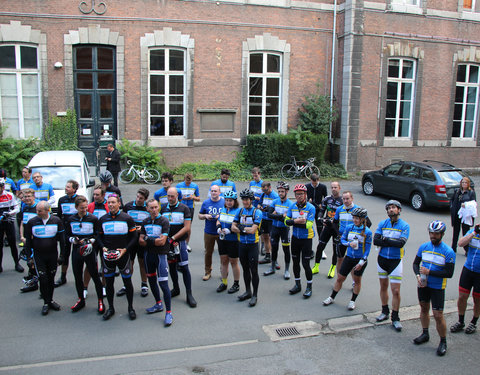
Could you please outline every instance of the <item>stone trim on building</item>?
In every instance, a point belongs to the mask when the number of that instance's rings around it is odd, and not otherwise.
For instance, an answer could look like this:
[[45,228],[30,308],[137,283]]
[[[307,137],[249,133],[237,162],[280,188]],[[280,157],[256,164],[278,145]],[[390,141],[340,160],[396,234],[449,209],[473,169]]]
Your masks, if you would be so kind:
[[125,83],[124,79],[125,65],[125,45],[124,36],[119,35],[119,32],[112,31],[107,28],[102,28],[98,25],[88,25],[88,27],[82,27],[77,30],[69,30],[69,33],[64,35],[64,59],[65,81],[65,87],[66,107],[71,109],[75,108],[74,101],[73,53],[73,45],[82,44],[108,45],[116,47],[116,81],[117,121],[117,138],[122,139],[125,135],[125,128],[126,124],[125,115]]

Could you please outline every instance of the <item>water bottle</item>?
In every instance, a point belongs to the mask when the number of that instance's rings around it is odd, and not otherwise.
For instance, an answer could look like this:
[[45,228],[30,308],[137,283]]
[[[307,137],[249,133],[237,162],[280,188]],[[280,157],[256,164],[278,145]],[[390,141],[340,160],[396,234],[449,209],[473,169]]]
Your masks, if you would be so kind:
[[179,243],[177,242],[175,242],[174,245],[174,251],[175,255],[179,255],[180,253]]
[[425,287],[427,284],[427,275],[423,274],[420,274],[420,278],[422,287]]

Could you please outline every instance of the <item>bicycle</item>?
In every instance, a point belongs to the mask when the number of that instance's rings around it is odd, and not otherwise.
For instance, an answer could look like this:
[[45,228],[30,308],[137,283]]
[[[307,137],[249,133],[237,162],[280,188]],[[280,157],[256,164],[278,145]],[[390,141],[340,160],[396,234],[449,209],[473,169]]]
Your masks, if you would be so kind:
[[291,156],[292,162],[287,164],[283,165],[281,171],[281,175],[286,179],[291,179],[296,178],[304,174],[307,179],[310,179],[310,176],[314,173],[318,175],[320,174],[319,168],[314,165],[315,158],[310,158],[305,161],[301,162],[301,166],[297,162],[295,156]]
[[153,184],[157,183],[160,179],[160,173],[156,169],[152,168],[148,168],[148,164],[144,167],[139,166],[133,164],[131,160],[127,160],[127,164],[131,166],[130,167],[122,170],[119,175],[120,182],[127,184],[133,182],[137,178],[143,181],[148,184]]

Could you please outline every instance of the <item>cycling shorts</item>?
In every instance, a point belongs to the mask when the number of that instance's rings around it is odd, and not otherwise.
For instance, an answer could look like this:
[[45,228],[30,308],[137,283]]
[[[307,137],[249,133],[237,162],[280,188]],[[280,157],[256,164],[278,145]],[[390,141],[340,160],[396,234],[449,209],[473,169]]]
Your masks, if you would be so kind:
[[388,259],[378,255],[377,261],[377,265],[378,277],[381,279],[385,279],[389,278],[391,283],[401,283],[403,274],[403,263],[401,259]]
[[[342,263],[341,268],[339,272],[341,275],[347,277],[348,275],[358,263],[361,259],[352,258],[348,256],[346,256]],[[365,262],[361,269],[359,270],[355,270],[354,273],[355,276],[362,276],[366,268],[368,262],[366,260]]]
[[237,258],[239,257],[238,252],[238,241],[234,241],[220,240],[218,244],[219,245],[218,247],[219,255],[228,255],[229,258]]
[[443,311],[444,307],[445,295],[445,289],[435,289],[428,287],[424,287],[422,288],[417,288],[419,302],[427,303],[431,302],[432,310]]
[[104,259],[102,255],[103,272],[105,277],[114,277],[115,275],[116,267],[118,267],[120,273],[123,278],[128,278],[132,276],[131,264],[130,257],[128,251],[119,259],[112,261]]
[[461,293],[470,294],[471,289],[473,288],[473,298],[480,298],[480,273],[474,272],[470,270],[465,267],[463,267],[459,283],[459,292]]

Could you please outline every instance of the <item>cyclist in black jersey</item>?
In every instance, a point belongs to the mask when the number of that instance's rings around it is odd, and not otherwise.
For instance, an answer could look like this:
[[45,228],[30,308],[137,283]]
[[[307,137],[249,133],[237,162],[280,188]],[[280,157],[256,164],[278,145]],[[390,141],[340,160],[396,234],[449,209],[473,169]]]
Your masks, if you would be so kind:
[[57,242],[59,242],[61,251],[64,251],[65,246],[64,229],[62,221],[56,216],[50,215],[50,204],[45,201],[41,201],[36,205],[37,215],[29,220],[25,227],[25,232],[26,248],[28,252],[33,251],[33,255],[40,282],[40,289],[44,302],[42,310],[42,315],[47,315],[50,308],[56,311],[60,310],[60,305],[53,300],[54,284],[54,279],[57,267],[57,263],[61,264],[63,261],[64,253],[58,256],[57,247]]
[[114,194],[118,196],[120,201],[120,208],[124,207],[123,206],[123,202],[121,192],[119,188],[111,183],[113,178],[112,174],[108,171],[103,171],[99,176],[99,180],[100,178],[101,185],[105,190],[105,197],[108,201],[109,196]]
[[94,250],[98,228],[98,219],[87,211],[88,203],[87,199],[83,196],[78,196],[75,200],[75,206],[77,213],[69,217],[65,227],[66,237],[73,246],[72,253],[72,268],[75,279],[75,284],[78,297],[77,301],[71,308],[72,312],[76,312],[85,307],[85,300],[83,290],[84,286],[83,279],[83,266],[85,264],[94,282],[98,300],[98,313],[104,313],[102,283],[98,274],[96,253]]
[[130,320],[136,319],[136,314],[133,308],[133,285],[131,279],[131,264],[129,254],[129,250],[134,246],[138,239],[135,223],[129,215],[120,211],[120,198],[114,194],[109,197],[107,202],[110,212],[99,219],[99,233],[97,240],[103,253],[103,271],[106,281],[106,291],[109,307],[103,316],[104,321],[109,319],[115,314],[114,303],[114,287],[115,271],[118,266],[125,287],[128,304],[128,313]]

